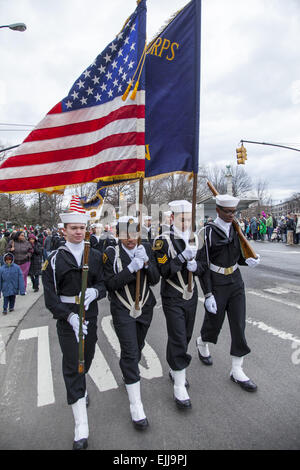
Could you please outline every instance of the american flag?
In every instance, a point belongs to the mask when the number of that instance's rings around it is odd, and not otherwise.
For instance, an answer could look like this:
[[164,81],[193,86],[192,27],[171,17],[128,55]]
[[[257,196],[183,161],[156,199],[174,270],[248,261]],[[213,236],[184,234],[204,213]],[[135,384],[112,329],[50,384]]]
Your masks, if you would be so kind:
[[145,91],[144,68],[141,73],[139,88],[135,100],[130,100],[130,94],[125,102],[122,97],[139,64],[145,46],[146,34],[146,0],[141,0],[122,30],[75,82],[67,96],[51,109],[44,118],[10,157],[0,165],[0,192],[9,192],[42,191],[53,192],[75,184],[100,181],[111,181],[122,178],[129,179],[144,176],[145,160]]
[[83,208],[81,204],[80,197],[76,195],[73,195],[70,202],[69,207],[69,209],[72,213],[72,211],[77,212],[84,213],[86,212]]

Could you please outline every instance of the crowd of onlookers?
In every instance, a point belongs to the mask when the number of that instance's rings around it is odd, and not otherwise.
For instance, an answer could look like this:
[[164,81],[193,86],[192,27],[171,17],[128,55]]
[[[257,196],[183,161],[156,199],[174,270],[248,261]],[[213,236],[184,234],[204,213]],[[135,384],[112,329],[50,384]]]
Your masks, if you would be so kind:
[[[26,295],[28,277],[31,279],[33,292],[39,292],[39,287],[41,270],[43,261],[45,261],[53,250],[55,250],[65,243],[63,228],[63,224],[58,224],[58,228],[51,230],[49,229],[29,227],[15,228],[0,231],[0,296],[3,295],[3,315],[14,310],[16,295]],[[109,240],[114,237],[110,226],[105,226],[103,230],[102,224],[93,224],[91,228],[91,245],[100,249],[100,251],[104,250]]]
[[282,216],[278,219],[269,213],[262,212],[251,218],[239,218],[238,220],[243,232],[247,237],[249,239],[256,241],[282,242],[288,245],[300,244],[300,215],[289,213],[285,216]]

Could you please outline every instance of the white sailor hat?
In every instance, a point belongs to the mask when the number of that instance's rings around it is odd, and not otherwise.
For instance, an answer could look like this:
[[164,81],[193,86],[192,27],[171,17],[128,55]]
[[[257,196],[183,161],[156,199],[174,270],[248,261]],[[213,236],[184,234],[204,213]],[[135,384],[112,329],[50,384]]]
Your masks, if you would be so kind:
[[87,224],[88,220],[89,220],[89,216],[86,212],[81,205],[79,196],[72,196],[69,206],[70,210],[68,212],[62,213],[60,214],[60,218],[63,224],[70,223],[80,223]]
[[189,201],[183,200],[175,200],[170,202],[169,202],[168,206],[169,205],[173,213],[191,213],[192,211],[192,205]]
[[143,216],[143,221],[150,220],[152,220],[152,216],[144,215]]
[[167,217],[170,217],[172,215],[172,211],[170,210],[171,211],[166,211],[162,213]]
[[121,216],[120,218],[119,216],[118,223],[126,224],[124,223],[131,223],[129,224],[133,223],[137,224],[138,223],[138,219],[137,217],[129,216]]
[[216,203],[218,206],[225,207],[236,207],[238,204],[240,200],[237,198],[231,195],[227,194],[222,194],[224,195],[217,195],[216,198]]

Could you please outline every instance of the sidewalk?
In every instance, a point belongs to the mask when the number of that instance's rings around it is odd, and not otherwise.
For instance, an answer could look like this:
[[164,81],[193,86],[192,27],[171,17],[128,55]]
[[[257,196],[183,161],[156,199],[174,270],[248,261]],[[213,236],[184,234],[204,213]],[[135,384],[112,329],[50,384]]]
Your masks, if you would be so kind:
[[30,309],[38,300],[43,294],[43,286],[40,281],[39,292],[33,292],[30,281],[28,278],[27,294],[24,296],[18,295],[16,298],[15,310],[12,312],[8,312],[7,315],[3,315],[2,312],[3,297],[1,295],[0,304],[1,308],[0,313],[0,364],[5,364],[5,350],[6,346],[14,332],[17,327],[22,320]]

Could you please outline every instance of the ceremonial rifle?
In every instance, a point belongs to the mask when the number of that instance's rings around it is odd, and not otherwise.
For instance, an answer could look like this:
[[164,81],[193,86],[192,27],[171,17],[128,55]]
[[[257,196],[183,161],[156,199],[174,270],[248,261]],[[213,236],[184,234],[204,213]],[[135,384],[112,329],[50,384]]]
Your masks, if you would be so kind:
[[[138,222],[139,232],[137,245],[141,245],[141,241],[142,219],[142,214],[143,192],[143,178],[139,178],[139,201]],[[139,269],[136,274],[136,288],[135,305],[135,309],[137,312],[140,311],[140,283],[141,273]]]
[[90,248],[90,235],[88,229],[85,234],[84,247],[83,260],[82,277],[81,292],[79,312],[79,350],[78,373],[83,374],[85,370],[84,351],[84,343],[83,324],[85,320],[85,309],[84,305],[86,288],[87,288],[87,283],[89,267],[88,265]]
[[[257,256],[249,242],[244,235],[238,222],[236,218],[234,218],[232,224],[234,228],[238,235],[242,252],[243,255],[245,259],[249,258],[253,258],[257,259]],[[219,194],[213,185],[208,181],[207,180],[207,185],[215,197]]]

